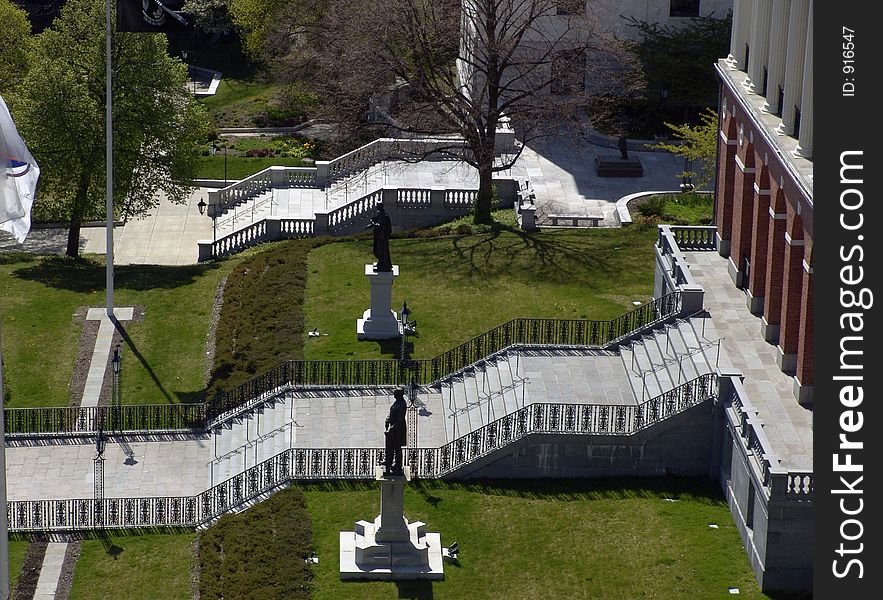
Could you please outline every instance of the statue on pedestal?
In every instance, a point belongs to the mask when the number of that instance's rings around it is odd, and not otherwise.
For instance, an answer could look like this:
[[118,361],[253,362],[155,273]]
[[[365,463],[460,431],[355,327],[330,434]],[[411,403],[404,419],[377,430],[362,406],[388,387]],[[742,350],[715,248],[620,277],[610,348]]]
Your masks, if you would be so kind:
[[394,391],[394,402],[390,407],[389,414],[385,422],[385,475],[403,475],[403,455],[402,448],[407,442],[407,429],[406,418],[407,406],[405,400],[403,388],[399,388]]
[[378,205],[378,211],[367,227],[373,229],[373,253],[377,261],[374,267],[375,272],[388,272],[392,271],[392,265],[389,248],[389,240],[392,232],[391,221],[382,203]]
[[618,139],[618,144],[620,151],[622,160],[628,160],[628,148],[627,137],[624,135],[620,135]]

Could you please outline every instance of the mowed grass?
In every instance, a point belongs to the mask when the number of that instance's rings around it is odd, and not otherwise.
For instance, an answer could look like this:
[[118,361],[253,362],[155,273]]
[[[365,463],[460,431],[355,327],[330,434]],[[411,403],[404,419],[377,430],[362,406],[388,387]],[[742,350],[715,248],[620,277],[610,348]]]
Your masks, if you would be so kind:
[[81,552],[74,571],[71,600],[152,600],[160,598],[167,600],[179,599],[186,600],[190,598],[191,545],[195,537],[195,533],[134,535],[126,536],[111,531],[106,538],[100,539],[86,539],[81,542]]
[[[415,358],[431,358],[515,317],[610,320],[634,308],[633,301],[645,302],[651,299],[653,282],[653,244],[658,236],[655,229],[630,228],[620,229],[558,229],[529,233],[505,229],[484,233],[424,238],[391,239],[390,250],[393,263],[399,265],[400,274],[393,284],[392,307],[398,314],[405,300],[417,325],[417,336],[409,336]],[[398,358],[400,341],[356,341],[356,321],[370,305],[370,290],[363,266],[374,261],[370,234],[313,249],[308,258],[308,277],[303,308],[307,330],[318,328],[322,336],[305,338],[305,357],[311,359]]]
[[439,532],[444,546],[459,542],[459,564],[446,563],[444,582],[398,585],[387,582],[340,582],[338,569],[339,531],[352,530],[357,519],[372,520],[379,512],[379,493],[373,484],[333,484],[305,486],[319,564],[314,566],[313,600],[364,600],[398,598],[542,600],[563,599],[632,600],[639,597],[672,600],[729,598],[729,587],[739,588],[740,598],[766,598],[759,591],[738,534],[715,482],[671,478],[663,480],[529,480],[467,484],[424,482],[408,485],[405,495],[405,517],[426,522],[428,531]]
[[14,590],[21,573],[28,547],[28,540],[9,540],[9,562],[10,590]]
[[[301,158],[283,157],[253,157],[227,156],[226,179],[231,182],[245,178],[271,166],[286,166],[290,167],[303,166]],[[212,179],[223,180],[225,176],[224,156],[218,154],[214,156],[198,157],[198,177],[204,179]]]
[[[2,321],[4,372],[8,407],[66,406],[83,323],[74,319],[78,307],[105,306],[105,269],[103,261],[88,259],[74,261],[60,257],[19,254],[5,254],[0,257],[0,317]],[[205,346],[215,294],[220,281],[236,263],[236,259],[219,263],[176,267],[142,265],[116,266],[115,271],[115,306],[142,305],[146,311],[142,322],[124,322],[127,339],[123,342],[122,401],[127,404],[198,402],[202,399],[206,366]]]

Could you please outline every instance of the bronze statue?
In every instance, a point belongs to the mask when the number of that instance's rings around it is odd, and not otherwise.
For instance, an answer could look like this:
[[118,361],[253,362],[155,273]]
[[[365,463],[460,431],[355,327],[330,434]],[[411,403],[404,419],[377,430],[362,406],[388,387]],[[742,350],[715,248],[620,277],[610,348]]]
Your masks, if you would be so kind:
[[392,272],[392,265],[389,249],[389,241],[392,231],[390,219],[384,208],[383,204],[379,204],[377,212],[367,227],[373,229],[373,253],[377,261],[374,267],[375,272]]
[[628,159],[628,155],[627,136],[621,135],[618,140],[619,150],[620,148],[621,158],[624,160]]
[[384,475],[403,475],[403,456],[402,447],[406,444],[407,434],[406,414],[407,410],[403,388],[397,388],[394,392],[394,401],[390,407],[389,414],[385,422],[385,448]]

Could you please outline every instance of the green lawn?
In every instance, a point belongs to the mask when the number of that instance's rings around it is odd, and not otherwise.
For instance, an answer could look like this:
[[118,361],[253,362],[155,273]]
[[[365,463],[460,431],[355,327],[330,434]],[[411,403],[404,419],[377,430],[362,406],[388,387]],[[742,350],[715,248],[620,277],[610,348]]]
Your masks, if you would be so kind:
[[305,490],[319,563],[315,567],[314,600],[413,598],[456,599],[570,599],[629,600],[640,598],[682,600],[687,598],[708,599],[731,597],[728,588],[737,587],[742,598],[762,598],[728,510],[715,483],[672,478],[663,480],[534,480],[484,485],[424,482],[406,487],[405,512],[408,519],[426,521],[429,531],[440,532],[443,546],[458,541],[461,553],[459,564],[445,563],[445,582],[406,585],[381,582],[340,582],[338,568],[339,530],[352,530],[357,519],[372,520],[379,512],[379,493],[373,484],[334,484],[307,486]]
[[28,541],[24,540],[10,540],[9,545],[9,564],[10,586],[10,591],[14,589],[19,578],[27,551],[28,545]]
[[[231,182],[245,178],[271,166],[303,166],[302,160],[298,158],[280,157],[243,157],[230,155],[227,159],[227,179]],[[225,174],[223,153],[219,153],[214,156],[205,156],[197,158],[198,166],[197,177],[203,179],[224,179]]]
[[74,572],[71,600],[153,600],[159,598],[166,600],[178,599],[190,600],[190,588],[191,546],[195,533],[169,534],[122,535],[112,531],[104,539],[86,539],[81,542],[81,553]]
[[[83,325],[73,319],[78,307],[105,306],[105,269],[103,263],[88,259],[73,261],[60,257],[43,257],[21,254],[0,254],[0,316],[3,328],[4,379],[9,407],[62,406],[68,405],[71,378]],[[125,325],[129,339],[123,346],[122,398],[125,404],[201,401],[206,366],[205,345],[215,294],[220,281],[238,261],[234,259],[220,263],[175,267],[142,265],[118,266],[115,270],[115,306],[144,305],[144,321]]]
[[[619,229],[559,229],[530,233],[506,230],[468,235],[448,235],[443,237],[391,239],[391,257],[401,270],[393,288],[392,308],[398,312],[405,300],[416,322],[418,335],[410,337],[416,358],[430,358],[515,317],[542,317],[584,319],[611,319],[634,308],[633,301],[647,302],[652,296],[653,269],[652,246],[657,236],[656,229],[631,228]],[[369,234],[360,237],[325,245],[312,251],[308,259],[308,277],[303,308],[306,330],[317,328],[325,335],[305,339],[305,358],[328,359],[398,357],[399,341],[356,341],[356,321],[369,306],[369,286],[364,275],[364,265],[374,261]]]

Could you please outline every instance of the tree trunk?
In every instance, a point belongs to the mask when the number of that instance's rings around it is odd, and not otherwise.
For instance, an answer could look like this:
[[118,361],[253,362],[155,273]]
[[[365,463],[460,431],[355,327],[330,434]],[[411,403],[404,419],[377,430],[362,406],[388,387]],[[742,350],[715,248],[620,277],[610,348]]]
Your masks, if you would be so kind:
[[71,212],[66,253],[67,257],[79,258],[79,245],[81,224],[88,197],[89,179],[85,172],[81,177],[79,185],[76,192]]
[[474,210],[474,223],[479,224],[491,224],[492,220],[491,211],[494,198],[492,162],[488,164],[482,164],[479,169],[479,187]]

